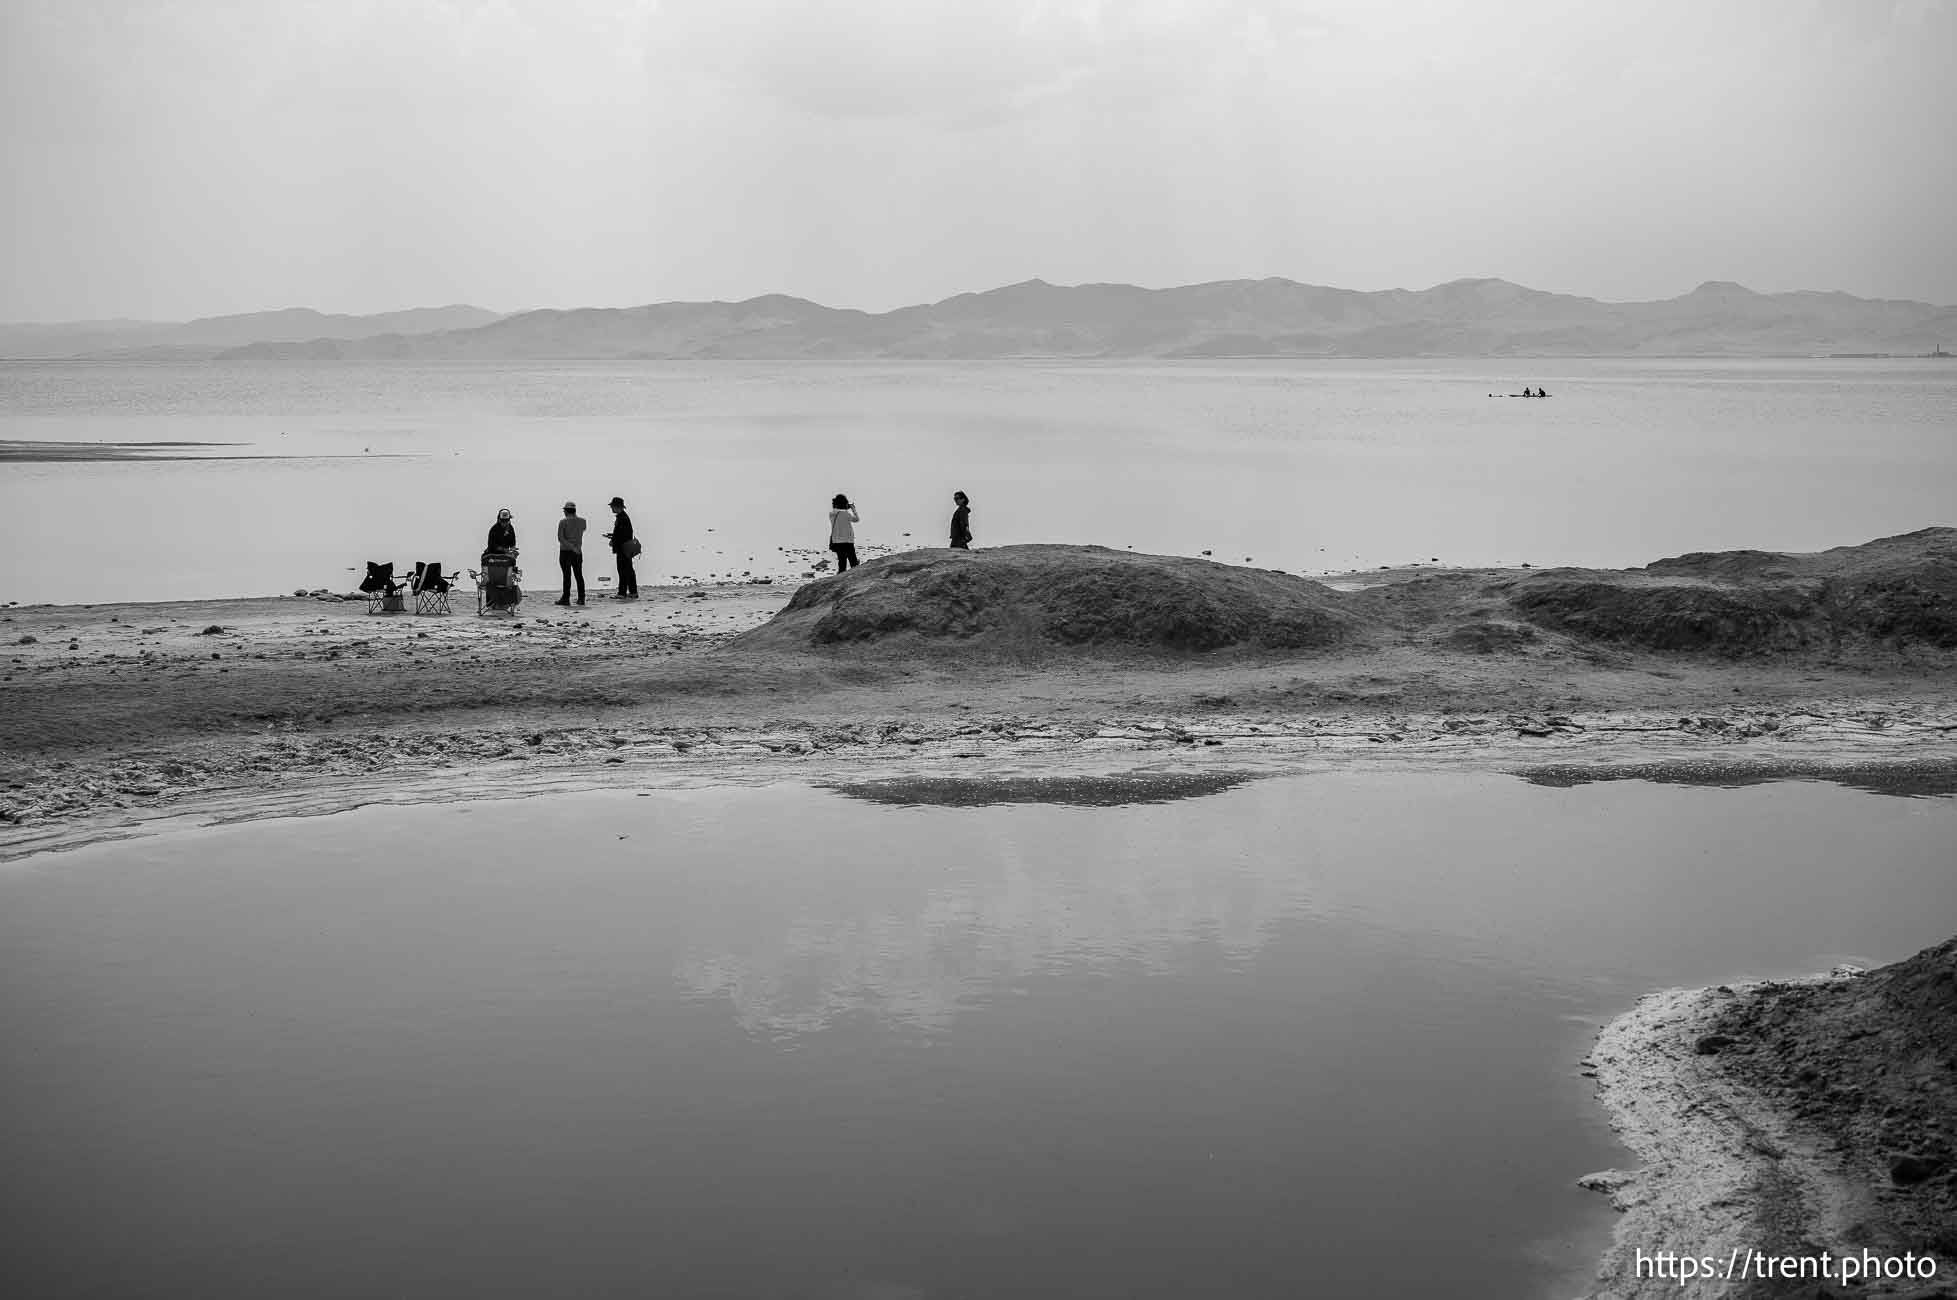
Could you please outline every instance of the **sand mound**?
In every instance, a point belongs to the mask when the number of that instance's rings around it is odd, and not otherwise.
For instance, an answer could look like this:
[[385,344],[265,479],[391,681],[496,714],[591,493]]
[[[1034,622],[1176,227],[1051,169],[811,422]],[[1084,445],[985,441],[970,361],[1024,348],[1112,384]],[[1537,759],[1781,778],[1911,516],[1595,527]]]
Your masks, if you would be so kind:
[[1728,656],[1815,654],[1835,657],[1957,651],[1957,529],[1934,528],[1811,555],[1747,551],[1691,554],[1658,561],[1641,570],[1436,575],[1350,594],[1282,573],[1092,547],[1022,545],[975,552],[921,551],[879,559],[839,578],[804,586],[774,620],[734,643],[754,650],[898,642],[1031,658],[1048,651],[1309,651],[1370,648],[1400,639],[1458,654],[1525,656],[1567,652],[1570,639],[1637,649]]
[[1551,571],[1512,582],[1505,593],[1511,606],[1533,624],[1578,637],[1655,649],[1739,655],[1876,645],[1895,650],[1921,646],[1957,650],[1957,529],[1933,528],[1809,555],[1747,551],[1693,554],[1658,561],[1637,572]]
[[1473,618],[1446,629],[1437,639],[1437,644],[1451,650],[1480,654],[1490,654],[1519,651],[1536,643],[1539,638],[1538,629],[1527,624],[1492,618]]
[[1577,637],[1654,649],[1732,653],[1789,651],[1831,644],[1830,627],[1820,614],[1818,585],[1726,587],[1702,582],[1627,582],[1623,578],[1555,573],[1520,582],[1510,593],[1511,605],[1525,618],[1539,626]]
[[736,639],[734,645],[755,650],[893,641],[1013,654],[1060,648],[1103,651],[1325,650],[1359,638],[1367,621],[1346,609],[1340,593],[1302,578],[1191,559],[1138,554],[1098,547],[1027,545],[968,552],[941,550],[912,552],[872,561],[840,577],[808,584],[765,626]]

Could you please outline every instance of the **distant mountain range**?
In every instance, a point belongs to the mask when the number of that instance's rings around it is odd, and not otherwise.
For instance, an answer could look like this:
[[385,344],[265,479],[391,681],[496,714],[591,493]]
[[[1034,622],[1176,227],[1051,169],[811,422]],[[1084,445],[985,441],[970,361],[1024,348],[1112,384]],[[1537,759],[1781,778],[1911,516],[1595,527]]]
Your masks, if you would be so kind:
[[0,357],[15,359],[85,358],[103,360],[209,360],[240,346],[339,340],[354,341],[380,336],[412,337],[423,334],[472,329],[501,319],[500,314],[468,305],[414,309],[367,316],[331,315],[301,308],[202,318],[186,322],[114,320],[45,324],[0,324]]
[[837,309],[778,294],[738,302],[668,303],[618,309],[535,310],[504,316],[467,306],[363,317],[323,316],[303,309],[201,320],[179,325],[108,321],[62,326],[0,326],[0,356],[207,357],[218,360],[868,359],[1532,356],[1633,355],[1922,355],[1957,337],[1957,308],[1812,290],[1762,295],[1730,282],[1707,282],[1684,296],[1656,302],[1614,303],[1535,290],[1497,279],[1461,279],[1426,290],[1351,291],[1271,278],[1210,283],[1155,290],[1120,284],[1057,286],[1038,280],[882,313]]

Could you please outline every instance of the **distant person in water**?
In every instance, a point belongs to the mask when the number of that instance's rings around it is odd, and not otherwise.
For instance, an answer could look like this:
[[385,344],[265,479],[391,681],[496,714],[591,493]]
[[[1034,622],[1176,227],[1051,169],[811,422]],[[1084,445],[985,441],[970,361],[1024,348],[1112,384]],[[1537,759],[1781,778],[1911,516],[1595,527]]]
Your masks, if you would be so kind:
[[511,511],[505,508],[499,510],[496,522],[490,527],[487,537],[486,552],[502,552],[514,555],[517,549],[516,534],[513,524]]
[[576,603],[581,606],[585,604],[586,590],[582,566],[582,539],[588,526],[587,521],[577,514],[575,503],[567,501],[563,506],[564,516],[558,527],[559,557],[563,581],[562,593],[556,605],[567,606],[571,603],[571,590],[574,577],[577,591]]
[[608,504],[614,515],[614,530],[605,534],[616,557],[618,589],[614,599],[636,599],[639,593],[633,560],[642,548],[635,537],[632,523],[622,498],[615,496]]
[[955,508],[950,523],[950,546],[955,549],[969,549],[972,536],[970,525],[970,505],[968,496],[963,491],[955,491],[954,496]]
[[857,510],[844,493],[833,496],[829,515],[831,530],[829,549],[835,554],[838,575],[859,564],[854,542],[854,525],[860,518]]

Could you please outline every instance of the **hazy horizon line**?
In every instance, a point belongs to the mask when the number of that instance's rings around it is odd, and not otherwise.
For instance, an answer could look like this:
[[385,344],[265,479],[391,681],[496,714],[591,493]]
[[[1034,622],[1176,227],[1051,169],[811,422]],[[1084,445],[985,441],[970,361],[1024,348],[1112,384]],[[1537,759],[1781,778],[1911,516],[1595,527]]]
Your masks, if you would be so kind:
[[371,311],[330,311],[302,304],[213,313],[176,319],[124,316],[0,321],[0,327],[17,328],[84,326],[174,325],[307,310],[322,316],[361,319],[414,312],[467,309],[492,312],[504,320],[539,311],[626,311],[645,307],[726,305],[735,306],[768,298],[785,298],[833,311],[854,311],[873,316],[942,305],[955,299],[1036,284],[1059,289],[1130,288],[1155,293],[1228,284],[1246,284],[1279,281],[1304,287],[1367,295],[1394,293],[1423,293],[1457,284],[1500,283],[1534,293],[1619,306],[1675,301],[1711,286],[1729,286],[1759,297],[1805,294],[1843,296],[1867,302],[1913,303],[1941,310],[1957,310],[1957,305],[1915,298],[1868,297],[1840,289],[1801,288],[1780,290],[1756,290],[1731,279],[1708,279],[1668,298],[1606,299],[1584,294],[1538,288],[1499,276],[1462,276],[1417,289],[1395,286],[1379,289],[1350,289],[1339,285],[1298,280],[1282,275],[1236,277],[1153,286],[1127,281],[1091,280],[1063,284],[1036,276],[976,290],[962,290],[934,300],[911,302],[879,311],[860,307],[841,307],[779,289],[739,298],[679,298],[644,300],[615,305],[586,303],[569,306],[530,305],[504,310],[466,301],[387,308]]

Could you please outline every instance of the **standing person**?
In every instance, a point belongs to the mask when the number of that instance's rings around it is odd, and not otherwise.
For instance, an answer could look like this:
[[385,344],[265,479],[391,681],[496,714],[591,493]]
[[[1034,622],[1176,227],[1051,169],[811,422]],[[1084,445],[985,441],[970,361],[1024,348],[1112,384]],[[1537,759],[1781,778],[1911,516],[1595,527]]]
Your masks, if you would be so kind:
[[587,521],[577,515],[575,503],[567,501],[564,505],[564,516],[558,527],[559,556],[563,580],[562,594],[556,605],[569,606],[573,576],[575,576],[578,606],[585,605],[586,590],[582,566],[582,539],[587,528]]
[[517,548],[516,535],[512,520],[512,513],[508,508],[499,510],[496,522],[488,530],[486,552],[506,552],[514,556]]
[[829,512],[831,527],[830,550],[836,555],[838,575],[860,564],[855,550],[853,525],[861,519],[858,512],[845,494],[837,494],[832,500],[832,507]]
[[963,491],[955,491],[954,496],[955,507],[950,524],[950,547],[957,549],[969,549],[972,536],[970,525],[970,508],[969,499]]
[[608,503],[614,515],[614,530],[605,534],[615,555],[619,587],[615,599],[636,599],[639,593],[633,561],[634,556],[642,549],[634,536],[632,521],[626,512],[624,499],[616,496]]

